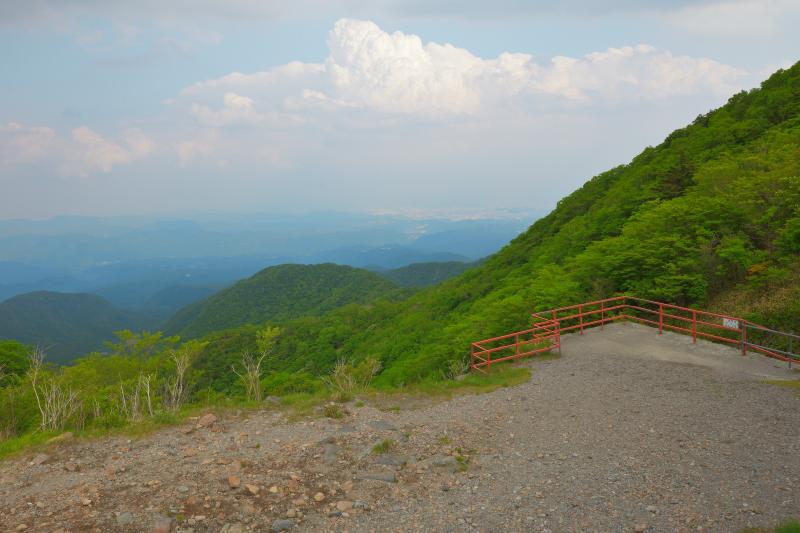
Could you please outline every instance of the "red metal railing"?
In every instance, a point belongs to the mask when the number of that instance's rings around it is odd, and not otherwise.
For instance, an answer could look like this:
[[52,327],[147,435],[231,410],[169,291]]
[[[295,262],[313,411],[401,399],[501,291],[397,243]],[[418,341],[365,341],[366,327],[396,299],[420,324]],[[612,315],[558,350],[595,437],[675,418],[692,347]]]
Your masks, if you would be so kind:
[[[578,330],[581,335],[585,329],[620,320],[630,320],[658,328],[660,335],[665,329],[691,335],[694,343],[699,338],[736,345],[741,349],[743,356],[749,350],[790,363],[800,361],[800,354],[794,352],[794,346],[800,347],[800,336],[768,328],[733,316],[659,302],[631,296],[622,295],[610,298],[532,313],[533,324],[530,329],[472,343],[471,348],[471,368],[482,371],[499,362],[534,355],[561,348],[561,333]],[[772,344],[768,346],[766,339],[771,336]]]

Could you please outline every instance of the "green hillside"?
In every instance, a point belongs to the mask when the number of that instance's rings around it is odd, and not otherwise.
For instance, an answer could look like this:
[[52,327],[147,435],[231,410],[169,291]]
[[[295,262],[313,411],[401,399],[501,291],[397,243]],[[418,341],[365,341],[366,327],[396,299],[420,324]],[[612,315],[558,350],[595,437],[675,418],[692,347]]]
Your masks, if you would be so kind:
[[[755,90],[734,95],[722,108],[697,117],[691,124],[670,134],[659,146],[646,148],[630,162],[602,173],[559,202],[555,210],[535,224],[481,266],[400,302],[381,301],[369,306],[347,306],[322,316],[296,319],[284,327],[273,369],[325,373],[338,358],[379,357],[385,365],[378,382],[399,384],[437,374],[452,359],[466,356],[470,341],[526,327],[531,310],[567,304],[624,291],[665,301],[714,307],[722,301],[744,301],[743,311],[777,327],[800,330],[799,256],[800,243],[800,63],[776,73]],[[212,335],[200,366],[233,356],[238,350],[255,342],[252,328]]]
[[379,275],[393,282],[402,287],[423,287],[435,285],[460,274],[475,265],[475,263],[470,263],[454,261],[448,261],[446,262],[435,262],[415,263],[402,267],[378,272]]
[[306,315],[319,315],[349,303],[367,303],[397,290],[394,284],[369,271],[328,263],[316,265],[287,264],[267,268],[202,301],[196,302],[178,311],[168,322],[164,329],[171,334],[177,334],[185,338],[198,337],[214,331],[250,324],[259,324],[267,322],[280,322]]
[[0,303],[0,339],[12,339],[31,345],[38,345],[46,349],[50,361],[64,363],[74,358],[102,348],[104,341],[113,339],[115,331],[125,329],[144,329],[153,325],[149,319],[143,315],[119,309],[103,298],[93,295],[81,293],[73,294],[42,291],[16,296]]

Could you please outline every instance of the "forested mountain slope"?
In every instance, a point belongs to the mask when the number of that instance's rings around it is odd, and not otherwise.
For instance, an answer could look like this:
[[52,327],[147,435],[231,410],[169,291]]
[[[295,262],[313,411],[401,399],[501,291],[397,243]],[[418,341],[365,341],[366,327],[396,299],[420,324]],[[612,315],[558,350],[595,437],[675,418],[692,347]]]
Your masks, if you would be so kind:
[[414,263],[406,266],[388,270],[378,271],[379,275],[403,287],[423,287],[437,284],[454,277],[462,273],[477,264],[472,262],[447,261],[445,262],[436,262]]
[[169,334],[178,334],[182,337],[197,337],[218,330],[250,324],[258,324],[266,322],[279,322],[305,315],[318,315],[349,303],[368,303],[397,290],[397,286],[374,273],[362,269],[328,263],[316,265],[287,264],[267,268],[246,279],[218,292],[210,297],[183,308],[170,319],[165,328]]
[[0,339],[12,339],[32,345],[38,345],[47,351],[50,361],[64,363],[72,359],[102,348],[104,342],[113,339],[115,331],[126,329],[136,330],[148,328],[156,324],[145,315],[117,308],[101,297],[83,293],[63,293],[40,291],[16,296],[0,303]]
[[[736,300],[735,295],[748,293],[743,311],[759,315],[762,320],[782,327],[800,329],[800,294],[797,274],[800,239],[800,63],[776,73],[755,90],[736,94],[721,108],[700,116],[691,124],[670,134],[661,145],[646,148],[631,162],[602,173],[559,202],[555,210],[535,224],[481,266],[400,302],[382,301],[369,306],[347,306],[322,316],[300,318],[285,325],[272,368],[288,371],[326,372],[338,358],[379,357],[385,365],[379,381],[398,384],[438,373],[451,359],[466,356],[470,341],[526,327],[530,311],[628,291],[641,296],[688,305],[714,306],[718,299]],[[205,352],[205,362],[233,356],[238,348],[254,345],[253,329],[216,333]],[[767,296],[770,306],[747,305]]]

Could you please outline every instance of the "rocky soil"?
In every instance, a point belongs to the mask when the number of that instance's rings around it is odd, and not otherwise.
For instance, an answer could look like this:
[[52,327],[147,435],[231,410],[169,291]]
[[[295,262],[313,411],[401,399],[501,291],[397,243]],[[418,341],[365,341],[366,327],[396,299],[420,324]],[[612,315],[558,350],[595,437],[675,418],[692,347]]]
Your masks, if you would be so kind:
[[752,526],[768,526],[800,514],[800,395],[791,389],[764,383],[763,378],[800,378],[780,364],[755,356],[741,357],[735,350],[668,334],[630,324],[620,324],[565,339],[562,358],[525,362],[534,369],[530,383],[488,394],[387,410],[351,401],[343,418],[287,422],[283,414],[268,410],[223,417],[209,414],[188,424],[134,440],[119,438],[59,443],[39,454],[30,454],[0,463],[0,531],[238,532],[255,531],[640,531],[733,531]]

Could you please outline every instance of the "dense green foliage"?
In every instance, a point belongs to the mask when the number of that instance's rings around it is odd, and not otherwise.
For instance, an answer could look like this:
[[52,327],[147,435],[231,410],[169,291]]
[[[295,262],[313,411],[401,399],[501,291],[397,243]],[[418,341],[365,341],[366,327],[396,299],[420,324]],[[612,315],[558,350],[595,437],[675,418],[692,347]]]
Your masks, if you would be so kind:
[[41,346],[47,350],[51,361],[65,363],[74,358],[101,348],[104,342],[112,339],[116,330],[128,328],[138,330],[154,325],[146,315],[117,308],[103,298],[88,294],[73,294],[42,291],[16,296],[0,303],[0,339],[14,339],[24,343]]
[[[319,317],[303,317],[285,324],[274,369],[324,373],[340,358],[378,357],[385,365],[378,382],[388,384],[410,382],[441,372],[450,360],[466,356],[470,341],[526,327],[529,311],[577,302],[622,291],[676,303],[714,307],[732,293],[751,293],[743,312],[788,329],[800,330],[797,265],[800,240],[800,64],[777,73],[755,90],[736,94],[724,107],[697,118],[692,124],[669,135],[661,145],[647,148],[630,163],[600,174],[560,202],[555,210],[478,267],[400,302],[379,301],[369,306],[350,305]],[[223,332],[211,339],[204,360],[221,361],[248,343],[249,330]],[[782,294],[766,312],[756,305],[762,294]]]
[[32,348],[12,340],[0,340],[0,387],[13,383],[17,379],[24,375],[28,367],[27,356]]
[[189,338],[197,337],[219,330],[250,324],[260,324],[266,322],[279,322],[305,315],[318,315],[349,303],[367,303],[396,291],[395,285],[373,273],[362,269],[328,263],[316,265],[287,264],[266,268],[253,276],[179,311],[165,326],[166,331]]
[[393,282],[402,287],[424,287],[438,284],[461,274],[469,268],[476,265],[473,263],[468,263],[453,261],[447,262],[438,262],[414,263],[403,267],[377,272],[383,277]]

